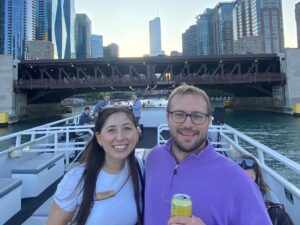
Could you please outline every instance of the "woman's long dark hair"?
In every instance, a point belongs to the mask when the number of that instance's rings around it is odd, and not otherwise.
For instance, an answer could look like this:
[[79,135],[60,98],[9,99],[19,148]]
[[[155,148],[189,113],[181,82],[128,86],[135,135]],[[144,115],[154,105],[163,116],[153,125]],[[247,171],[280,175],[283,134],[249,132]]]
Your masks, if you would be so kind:
[[[85,165],[85,169],[81,178],[79,184],[83,183],[83,194],[82,201],[77,212],[72,224],[81,225],[85,224],[93,208],[97,177],[104,164],[105,158],[105,152],[102,146],[99,145],[96,136],[96,132],[101,132],[102,129],[109,116],[116,113],[125,113],[137,128],[137,125],[131,109],[127,107],[112,107],[106,109],[102,111],[96,121],[95,126],[94,134],[92,138],[87,145],[82,157],[80,161]],[[138,224],[142,224],[142,217],[140,199],[140,192],[138,172],[135,162],[135,151],[132,151],[128,157],[129,167],[134,189],[134,193],[136,205],[138,216]],[[81,187],[82,185],[77,185],[77,187]]]

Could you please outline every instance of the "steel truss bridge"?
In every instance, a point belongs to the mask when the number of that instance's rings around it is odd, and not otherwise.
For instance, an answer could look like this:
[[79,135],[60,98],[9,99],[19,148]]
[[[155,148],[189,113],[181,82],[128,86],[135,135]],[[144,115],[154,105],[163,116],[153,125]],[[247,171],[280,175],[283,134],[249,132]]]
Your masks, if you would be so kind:
[[206,89],[221,89],[239,97],[248,96],[272,96],[272,85],[284,85],[286,81],[286,75],[281,72],[279,56],[273,54],[247,54],[243,55],[206,56],[188,57],[183,56],[177,57],[173,57],[165,56],[157,57],[96,59],[51,60],[31,60],[21,61],[18,65],[18,80],[14,80],[14,88],[17,93],[27,93],[28,99],[28,103],[32,104],[37,103],[45,103],[58,102],[67,97],[80,93],[99,91],[105,92],[112,91],[127,91],[139,89],[149,90],[154,89],[171,89],[183,82],[197,86]]

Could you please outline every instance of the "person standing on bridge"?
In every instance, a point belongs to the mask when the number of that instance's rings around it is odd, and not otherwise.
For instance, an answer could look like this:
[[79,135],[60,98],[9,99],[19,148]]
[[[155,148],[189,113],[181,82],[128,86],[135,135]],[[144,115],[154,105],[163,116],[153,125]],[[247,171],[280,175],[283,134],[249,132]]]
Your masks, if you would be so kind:
[[129,107],[118,107],[110,107],[103,110],[96,121],[95,128],[95,133],[83,152],[83,155],[78,166],[68,171],[59,184],[55,193],[52,208],[48,218],[48,225],[88,225],[103,224],[142,225],[142,185],[143,181],[142,176],[142,162],[135,157],[135,147],[139,138],[137,127],[132,111]]
[[[216,151],[207,137],[208,132],[208,128],[211,122],[211,115],[209,98],[205,92],[193,86],[184,84],[174,89],[169,97],[166,114],[171,137],[166,144],[156,146],[149,154],[146,160],[145,171],[146,182],[145,191],[145,208],[144,225],[173,225],[177,224],[184,225],[247,225],[251,224],[272,225],[261,194],[256,184],[248,178],[244,171],[233,161],[218,153]],[[173,195],[179,193],[190,195],[192,202],[192,217],[187,217],[174,216],[170,218],[171,202]]]

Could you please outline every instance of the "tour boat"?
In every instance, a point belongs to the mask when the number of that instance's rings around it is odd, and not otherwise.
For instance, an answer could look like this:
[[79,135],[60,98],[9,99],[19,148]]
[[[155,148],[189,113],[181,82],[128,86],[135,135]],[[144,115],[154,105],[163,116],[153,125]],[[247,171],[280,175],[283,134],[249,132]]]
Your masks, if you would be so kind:
[[[49,211],[53,200],[52,197],[59,181],[66,171],[77,165],[77,160],[87,142],[93,134],[93,125],[78,125],[79,116],[75,116],[4,136],[0,137],[0,205],[1,211],[0,224],[13,225],[21,224],[28,225],[41,225],[46,224]],[[240,132],[226,124],[214,125],[209,126],[208,138],[211,140],[217,151],[233,160],[241,154],[251,154],[257,159],[262,169],[264,178],[272,192],[273,200],[284,204],[286,210],[296,224],[300,224],[300,191],[299,186],[300,164],[284,156]],[[135,153],[144,160],[151,149],[155,144],[164,144],[169,137],[168,127],[166,123],[165,108],[158,107],[154,108],[143,108],[141,117],[142,133]],[[272,167],[276,164],[287,176],[286,178]]]

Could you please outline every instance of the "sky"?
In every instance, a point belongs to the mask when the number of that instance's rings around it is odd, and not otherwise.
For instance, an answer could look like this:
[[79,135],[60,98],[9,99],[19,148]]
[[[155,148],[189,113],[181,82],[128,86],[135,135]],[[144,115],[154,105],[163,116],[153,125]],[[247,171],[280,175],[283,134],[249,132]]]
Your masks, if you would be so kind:
[[[214,8],[221,0],[75,0],[76,13],[86,13],[92,22],[92,33],[95,34],[103,35],[103,44],[105,46],[111,43],[118,43],[121,57],[140,57],[149,53],[149,21],[153,19],[158,15],[161,21],[162,51],[163,49],[168,56],[172,50],[182,51],[181,36],[189,26],[196,23],[196,16],[203,13],[206,8]],[[299,0],[282,0],[284,29],[285,47],[289,48],[293,48],[297,47],[296,27],[295,18],[295,5]],[[223,0],[224,3],[229,1]]]

